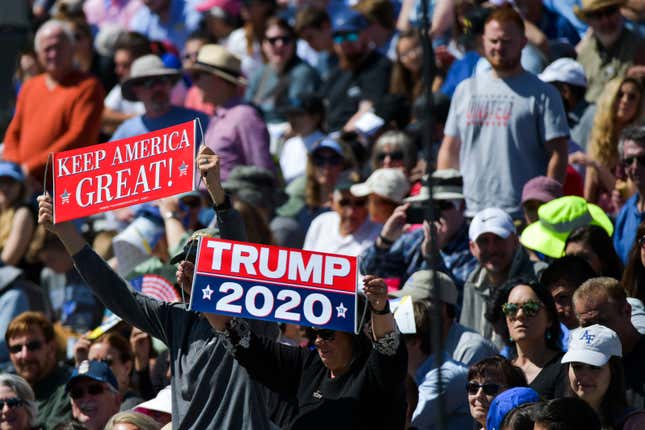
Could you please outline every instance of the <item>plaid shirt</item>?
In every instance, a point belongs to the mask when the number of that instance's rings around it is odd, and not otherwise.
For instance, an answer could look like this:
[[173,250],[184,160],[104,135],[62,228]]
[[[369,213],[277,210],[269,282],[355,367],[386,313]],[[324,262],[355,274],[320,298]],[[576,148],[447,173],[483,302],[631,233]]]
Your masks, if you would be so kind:
[[[401,286],[414,272],[431,268],[423,256],[421,250],[424,237],[423,229],[419,228],[413,231],[405,233],[388,248],[384,249],[379,248],[374,244],[365,250],[359,258],[359,267],[362,274],[370,274],[387,278],[401,278]],[[440,250],[440,258],[435,268],[451,276],[461,292],[467,277],[477,265],[477,261],[469,251],[468,227],[466,222],[448,244]]]

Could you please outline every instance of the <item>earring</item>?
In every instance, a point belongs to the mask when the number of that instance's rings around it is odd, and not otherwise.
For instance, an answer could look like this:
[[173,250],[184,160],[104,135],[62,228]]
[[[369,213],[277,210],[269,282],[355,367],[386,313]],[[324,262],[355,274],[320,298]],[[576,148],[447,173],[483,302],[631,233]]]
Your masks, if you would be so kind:
[[514,339],[510,336],[509,335],[508,341],[511,343],[515,342],[514,341]]
[[550,331],[546,331],[546,332],[545,336],[547,341],[551,340],[551,338],[552,336]]

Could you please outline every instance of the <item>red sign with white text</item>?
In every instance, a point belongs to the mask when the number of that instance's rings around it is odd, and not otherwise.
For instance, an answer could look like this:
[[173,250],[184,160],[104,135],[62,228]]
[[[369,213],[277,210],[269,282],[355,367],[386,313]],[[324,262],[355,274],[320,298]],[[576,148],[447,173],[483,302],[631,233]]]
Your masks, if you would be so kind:
[[53,154],[53,183],[54,219],[55,223],[113,210],[162,198],[194,190],[195,121],[189,122],[125,139]]

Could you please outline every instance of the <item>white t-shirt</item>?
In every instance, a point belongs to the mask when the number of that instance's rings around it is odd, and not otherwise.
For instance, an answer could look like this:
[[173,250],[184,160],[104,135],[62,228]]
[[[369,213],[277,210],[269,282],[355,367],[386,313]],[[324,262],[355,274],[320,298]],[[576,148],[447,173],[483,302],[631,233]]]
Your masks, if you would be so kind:
[[341,236],[339,231],[340,217],[336,212],[330,211],[320,215],[313,220],[307,232],[303,247],[304,250],[332,253],[353,256],[359,256],[365,249],[373,244],[381,231],[382,225],[373,222],[368,219],[352,234],[347,236]]
[[300,176],[304,175],[307,161],[307,155],[314,144],[324,137],[324,133],[317,130],[312,133],[304,137],[299,136],[295,136],[285,141],[279,160],[284,179],[288,183]]
[[113,87],[104,100],[105,107],[117,112],[130,115],[141,115],[145,113],[145,108],[142,102],[135,102],[129,101],[123,98],[121,90],[121,85],[118,84]]

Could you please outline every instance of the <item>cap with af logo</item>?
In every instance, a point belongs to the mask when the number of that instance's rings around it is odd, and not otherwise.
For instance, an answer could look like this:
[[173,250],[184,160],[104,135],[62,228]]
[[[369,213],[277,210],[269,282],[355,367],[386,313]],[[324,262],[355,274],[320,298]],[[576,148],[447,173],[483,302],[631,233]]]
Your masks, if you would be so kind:
[[622,357],[622,346],[618,336],[613,330],[601,325],[596,324],[589,326],[575,329],[570,334],[568,351],[562,358],[561,363],[577,362],[599,367],[605,365],[612,356]]

